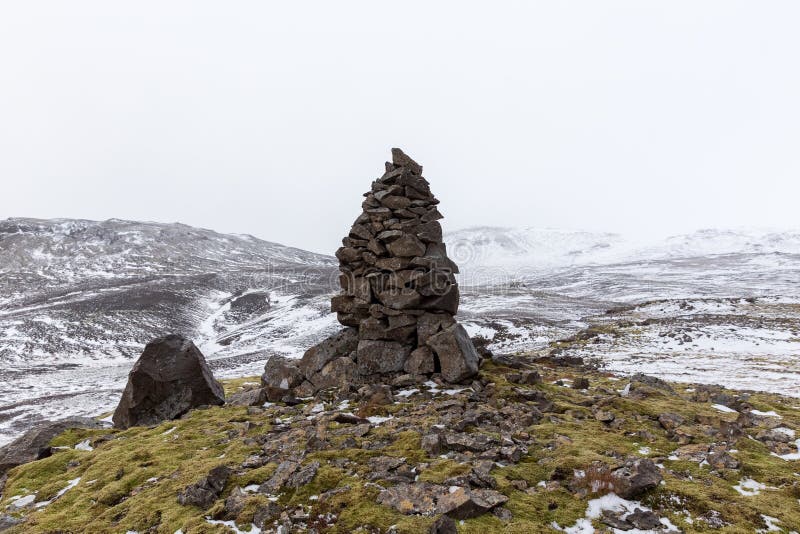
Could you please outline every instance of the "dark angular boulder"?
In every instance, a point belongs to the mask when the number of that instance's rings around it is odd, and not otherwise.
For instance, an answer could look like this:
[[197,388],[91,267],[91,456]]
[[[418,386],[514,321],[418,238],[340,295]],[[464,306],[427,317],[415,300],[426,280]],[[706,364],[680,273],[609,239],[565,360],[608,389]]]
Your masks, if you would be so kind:
[[320,343],[308,349],[300,361],[299,366],[302,373],[305,377],[309,378],[319,371],[329,362],[338,357],[347,356],[357,349],[358,341],[358,330],[354,328],[346,328],[330,336]]
[[283,389],[288,390],[297,387],[303,380],[303,375],[296,360],[291,360],[282,356],[272,355],[267,361],[265,365],[264,372],[261,377],[261,382],[263,386]]
[[439,360],[442,376],[447,382],[461,382],[477,374],[479,361],[479,356],[466,331],[461,325],[455,324],[428,339],[427,343]]
[[202,354],[191,341],[179,335],[172,334],[159,338],[149,343],[129,374],[128,382],[113,416],[114,427],[121,428],[156,425],[163,421],[178,418],[193,408],[206,405],[222,405],[225,401],[223,388],[214,378]]

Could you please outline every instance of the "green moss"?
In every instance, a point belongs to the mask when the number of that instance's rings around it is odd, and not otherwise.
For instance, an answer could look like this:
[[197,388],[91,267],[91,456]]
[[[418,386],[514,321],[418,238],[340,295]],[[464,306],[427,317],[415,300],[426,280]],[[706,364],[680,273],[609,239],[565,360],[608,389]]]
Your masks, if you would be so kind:
[[[695,403],[677,386],[675,395],[648,388],[644,399],[616,396],[621,384],[599,373],[591,373],[589,394],[552,384],[553,380],[587,375],[574,370],[540,368],[545,382],[534,386],[556,404],[556,411],[528,429],[535,441],[521,462],[492,470],[499,490],[510,497],[506,507],[514,516],[507,524],[490,514],[460,523],[459,533],[523,533],[552,531],[551,523],[569,527],[585,515],[589,495],[580,498],[550,479],[564,477],[597,461],[612,467],[622,457],[640,455],[641,446],[649,447],[647,454],[663,464],[664,484],[642,498],[643,503],[659,510],[687,532],[713,531],[697,520],[690,524],[684,510],[694,518],[714,510],[731,525],[712,532],[751,532],[763,527],[761,513],[780,518],[784,527],[800,525],[798,465],[773,456],[764,444],[744,436],[733,447],[741,469],[716,472],[695,462],[666,459],[678,446],[657,422],[658,416],[669,411],[683,416],[696,444],[715,442],[695,421],[697,416],[732,420],[735,414],[721,414],[708,403]],[[11,497],[36,492],[38,502],[51,498],[80,476],[80,483],[49,505],[31,514],[27,523],[8,532],[17,533],[157,531],[166,533],[229,532],[225,527],[208,525],[204,517],[221,512],[222,500],[208,511],[177,504],[177,493],[219,464],[235,466],[260,449],[256,442],[242,439],[267,433],[275,416],[271,410],[259,415],[249,415],[246,408],[225,406],[195,411],[183,419],[148,428],[139,427],[126,430],[71,430],[53,439],[53,446],[64,447],[51,457],[11,470],[0,509],[5,509]],[[370,458],[385,455],[405,458],[410,465],[428,464],[420,470],[419,481],[438,483],[469,472],[469,466],[450,459],[431,458],[420,448],[421,437],[438,418],[433,407],[410,402],[369,408],[396,418],[413,417],[413,430],[399,430],[391,423],[377,426],[366,436],[345,447],[345,437],[332,433],[344,426],[333,423],[328,427],[331,448],[309,453],[303,462],[319,461],[321,465],[314,479],[304,487],[283,491],[279,504],[304,507],[314,518],[329,512],[338,517],[330,532],[348,533],[360,528],[383,532],[395,524],[399,532],[426,532],[434,518],[408,516],[376,503],[378,488],[368,481]],[[750,401],[758,410],[778,412],[783,425],[800,430],[800,414],[795,401],[768,394],[752,394]],[[512,370],[487,361],[480,373],[496,386],[495,402],[522,402],[506,377]],[[233,487],[263,483],[277,467],[275,462],[233,476],[221,497],[226,497]],[[746,476],[772,487],[751,498],[737,493],[732,487]],[[251,495],[236,521],[246,529],[258,507],[268,504],[263,495]],[[602,408],[615,413],[616,421],[610,426],[596,420],[588,403],[604,397],[610,400]],[[247,378],[224,383],[229,393],[256,379]],[[95,445],[92,451],[74,450],[74,445],[87,439]],[[311,499],[333,489],[344,490],[326,498]],[[367,448],[367,442],[387,444],[381,448]],[[518,481],[524,481],[529,489],[522,491]]]

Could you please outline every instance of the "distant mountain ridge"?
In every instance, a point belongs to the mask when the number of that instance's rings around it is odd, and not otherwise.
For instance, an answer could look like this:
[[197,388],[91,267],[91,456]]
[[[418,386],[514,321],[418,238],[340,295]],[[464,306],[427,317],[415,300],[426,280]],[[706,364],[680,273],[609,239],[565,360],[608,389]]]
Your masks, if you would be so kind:
[[616,233],[577,231],[528,227],[520,228],[492,227],[482,226],[453,231],[446,235],[448,250],[455,261],[465,268],[501,266],[525,266],[531,268],[547,268],[594,264],[605,264],[652,260],[664,260],[726,254],[800,254],[800,230],[717,229],[703,229],[689,234],[677,235],[653,242],[628,238]]

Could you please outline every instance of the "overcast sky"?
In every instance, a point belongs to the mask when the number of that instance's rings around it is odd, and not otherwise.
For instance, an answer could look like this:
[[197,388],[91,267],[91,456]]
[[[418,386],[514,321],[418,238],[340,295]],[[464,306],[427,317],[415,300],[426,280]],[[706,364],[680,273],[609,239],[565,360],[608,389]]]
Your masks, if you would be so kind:
[[400,146],[420,162],[440,201],[446,231],[476,225],[539,226],[665,235],[705,227],[800,226],[800,3],[795,1],[543,2],[361,2],[27,1],[0,4],[0,216],[108,218],[180,222],[331,253],[360,211],[361,195],[379,175],[391,146]]

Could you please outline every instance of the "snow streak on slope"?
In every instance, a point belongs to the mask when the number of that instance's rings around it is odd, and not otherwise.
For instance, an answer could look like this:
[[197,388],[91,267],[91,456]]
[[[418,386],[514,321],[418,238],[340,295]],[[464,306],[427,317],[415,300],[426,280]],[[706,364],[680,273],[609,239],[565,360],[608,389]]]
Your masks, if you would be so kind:
[[[239,372],[256,373],[270,352],[301,352],[309,337],[330,330],[333,320],[328,312],[327,296],[335,263],[332,258],[244,236],[226,235],[177,224],[140,223],[115,220],[100,222],[91,221],[11,219],[0,222],[0,442],[35,419],[75,414],[88,414],[113,407],[132,363],[150,339],[172,332],[185,334],[202,345],[216,373],[223,376]],[[300,314],[310,322],[305,331],[300,322],[287,329],[286,318]],[[319,332],[314,331],[314,317],[318,322]]]

